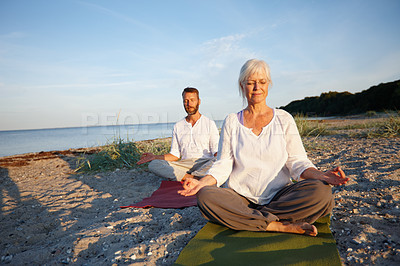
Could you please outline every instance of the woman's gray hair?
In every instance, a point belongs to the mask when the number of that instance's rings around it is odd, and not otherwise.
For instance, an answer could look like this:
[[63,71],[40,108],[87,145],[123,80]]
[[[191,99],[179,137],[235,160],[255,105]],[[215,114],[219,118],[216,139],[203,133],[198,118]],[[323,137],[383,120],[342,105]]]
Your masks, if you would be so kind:
[[270,74],[270,69],[268,65],[265,61],[256,59],[250,59],[243,65],[240,71],[239,80],[238,78],[239,92],[240,96],[242,97],[244,101],[246,101],[246,97],[244,92],[242,88],[242,84],[244,86],[247,80],[251,75],[259,73],[263,73],[265,72],[268,84],[271,86],[272,82]]

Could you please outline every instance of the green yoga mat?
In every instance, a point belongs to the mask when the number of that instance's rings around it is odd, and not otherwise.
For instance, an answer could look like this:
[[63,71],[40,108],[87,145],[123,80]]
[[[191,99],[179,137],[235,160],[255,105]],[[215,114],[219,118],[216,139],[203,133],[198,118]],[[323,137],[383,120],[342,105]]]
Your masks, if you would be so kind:
[[340,258],[336,247],[336,243],[329,229],[329,216],[325,216],[314,223],[318,230],[318,236],[314,237],[294,234],[282,233],[239,231],[233,230],[210,222],[206,224],[182,251],[175,264],[178,265],[308,265],[341,265]]

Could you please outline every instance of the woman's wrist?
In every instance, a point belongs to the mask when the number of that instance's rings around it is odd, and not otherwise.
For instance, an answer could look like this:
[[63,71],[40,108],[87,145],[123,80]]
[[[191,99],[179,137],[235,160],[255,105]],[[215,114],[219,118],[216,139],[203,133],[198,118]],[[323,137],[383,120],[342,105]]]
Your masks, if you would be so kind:
[[203,187],[206,186],[212,186],[217,184],[217,180],[211,175],[207,175],[205,176],[199,180],[199,182]]
[[321,171],[315,168],[311,167],[309,168],[308,168],[302,173],[301,177],[304,179],[313,179],[322,180],[326,180],[327,178],[324,172]]

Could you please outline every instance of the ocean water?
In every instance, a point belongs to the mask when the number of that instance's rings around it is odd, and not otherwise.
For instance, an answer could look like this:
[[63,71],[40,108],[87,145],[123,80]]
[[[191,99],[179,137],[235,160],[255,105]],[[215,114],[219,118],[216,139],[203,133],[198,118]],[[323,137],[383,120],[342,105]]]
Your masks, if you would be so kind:
[[[74,148],[82,148],[100,146],[111,142],[117,137],[127,140],[134,141],[147,140],[159,138],[171,137],[173,127],[174,123],[161,123],[157,124],[124,125],[116,126],[105,126],[85,127],[63,128],[28,130],[0,131],[0,157],[33,152],[63,150]],[[222,125],[222,121],[215,121],[219,129]]]

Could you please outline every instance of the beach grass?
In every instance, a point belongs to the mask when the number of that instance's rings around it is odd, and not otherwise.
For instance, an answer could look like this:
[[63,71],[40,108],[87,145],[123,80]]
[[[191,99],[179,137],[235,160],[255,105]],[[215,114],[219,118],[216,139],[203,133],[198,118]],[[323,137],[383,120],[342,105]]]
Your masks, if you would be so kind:
[[77,167],[75,171],[79,173],[102,171],[111,171],[124,168],[128,169],[137,168],[143,168],[147,166],[146,164],[140,165],[135,164],[140,160],[141,154],[146,152],[150,152],[157,155],[168,153],[170,146],[170,139],[160,139],[148,141],[135,142],[131,140],[125,140],[119,137],[115,137],[111,143],[101,147],[99,152],[93,154],[81,156],[77,162]]
[[[84,155],[78,158],[75,172],[79,173],[105,171],[112,171],[123,168],[129,169],[136,168],[146,168],[148,163],[140,165],[135,164],[140,160],[141,155],[144,153],[152,153],[156,155],[165,154],[169,152],[170,144],[170,138],[141,141],[136,142],[129,138],[129,134],[125,139],[121,138],[120,129],[118,126],[117,129],[111,142],[108,144],[101,147],[99,152],[89,155]],[[117,117],[117,121],[116,125],[119,125],[120,110]]]
[[[391,114],[387,114],[386,118],[367,120],[363,123],[354,123],[346,125],[330,127],[328,131],[332,130],[337,132],[342,131],[348,131],[347,135],[350,137],[361,138],[383,138],[400,137],[400,114],[393,113]],[[356,131],[351,132],[355,129]]]
[[396,116],[392,115],[380,122],[377,122],[375,125],[371,130],[367,132],[366,137],[371,138],[384,138],[399,137],[400,135],[400,116],[398,115]]
[[[344,131],[348,137],[363,138],[383,138],[400,137],[400,113],[391,113],[386,113],[385,117],[377,119],[364,119],[362,123],[349,123],[342,125],[329,125],[329,123],[324,123],[324,120],[318,121],[309,119],[305,116],[301,115],[296,115],[294,118],[300,134],[303,137],[316,137],[324,135],[334,135]],[[371,117],[366,114],[366,117]]]
[[321,135],[325,135],[332,134],[332,132],[329,132],[326,126],[322,123],[318,121],[310,120],[308,120],[306,116],[302,115],[295,115],[294,117],[300,136],[304,137],[308,137],[312,136],[316,137]]

